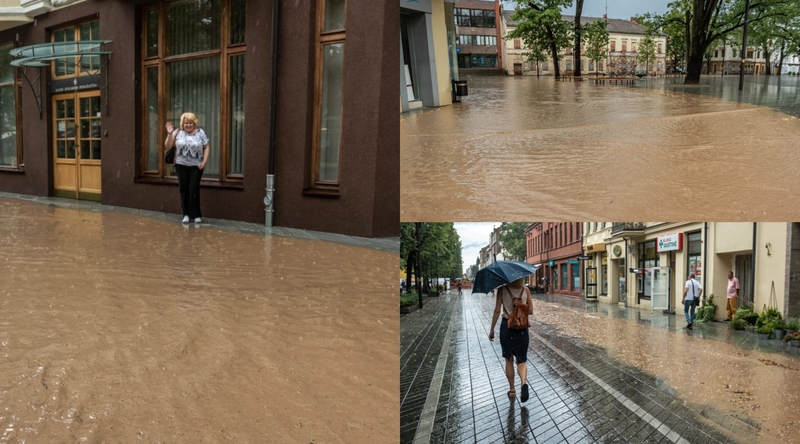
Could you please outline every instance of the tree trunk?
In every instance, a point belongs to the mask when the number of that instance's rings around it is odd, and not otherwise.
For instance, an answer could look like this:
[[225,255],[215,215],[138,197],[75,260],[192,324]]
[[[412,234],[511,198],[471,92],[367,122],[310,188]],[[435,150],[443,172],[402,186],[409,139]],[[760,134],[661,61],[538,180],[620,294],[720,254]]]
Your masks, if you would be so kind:
[[574,41],[574,51],[573,64],[574,76],[581,76],[581,23],[580,23],[582,12],[583,0],[576,0],[575,28]]
[[765,64],[766,68],[766,75],[772,76],[771,58],[772,53],[766,49],[764,49],[764,52],[767,63]]
[[554,35],[550,26],[546,26],[546,30],[548,38],[551,43],[551,54],[554,64],[554,73],[556,78],[560,77],[560,71],[558,53],[557,47],[554,40]]
[[699,84],[702,71],[702,66],[705,56],[705,52],[707,45],[706,40],[706,36],[702,29],[698,29],[702,24],[699,17],[694,17],[691,26],[692,33],[687,62],[685,79],[684,84]]
[[[421,282],[420,272],[421,266],[421,254],[415,254],[415,267],[416,284],[415,286],[417,291],[419,302],[419,308],[423,308],[423,304]],[[417,248],[419,248],[421,225],[421,223],[415,223],[415,236]]]
[[782,43],[780,50],[780,55],[779,60],[778,71],[777,75],[781,76],[783,62],[785,55],[784,56],[785,43]]

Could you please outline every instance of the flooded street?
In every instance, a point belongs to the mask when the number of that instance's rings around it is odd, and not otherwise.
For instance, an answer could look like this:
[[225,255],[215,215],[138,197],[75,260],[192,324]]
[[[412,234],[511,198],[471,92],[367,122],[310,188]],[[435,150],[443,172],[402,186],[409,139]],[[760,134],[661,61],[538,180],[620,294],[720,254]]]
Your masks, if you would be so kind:
[[393,281],[384,277],[396,275],[398,254],[321,241],[228,232],[205,226],[198,227],[115,211],[81,211],[0,198],[0,434],[0,442],[180,442],[184,443],[251,442],[397,442],[398,430],[398,319]]
[[738,102],[738,78],[706,79],[704,85],[684,87],[677,78],[641,80],[636,87],[599,86],[585,82],[556,82],[553,78],[469,76],[469,95],[456,104],[405,117],[401,122],[401,220],[412,221],[491,220],[501,213],[507,220],[538,219],[575,220],[637,220],[642,213],[651,218],[668,220],[681,211],[699,219],[740,221],[769,220],[793,220],[800,201],[800,186],[793,167],[800,159],[796,144],[800,134],[797,88],[798,78],[767,79],[768,84],[756,84],[750,76],[743,99]]
[[[516,379],[517,398],[509,398],[500,343],[488,339],[495,302],[491,295],[474,295],[467,291],[460,297],[453,292],[426,300],[426,307],[401,318],[401,443],[411,443],[429,434],[432,442],[662,442],[695,443],[800,442],[800,423],[793,412],[800,403],[800,349],[786,345],[770,351],[737,346],[732,342],[711,336],[727,325],[698,323],[692,331],[673,325],[681,323],[682,313],[671,315],[601,303],[582,303],[581,299],[563,296],[541,295],[534,296],[527,359],[527,378],[532,394],[527,402],[519,400],[520,380]],[[579,306],[564,305],[564,300],[575,300]]]

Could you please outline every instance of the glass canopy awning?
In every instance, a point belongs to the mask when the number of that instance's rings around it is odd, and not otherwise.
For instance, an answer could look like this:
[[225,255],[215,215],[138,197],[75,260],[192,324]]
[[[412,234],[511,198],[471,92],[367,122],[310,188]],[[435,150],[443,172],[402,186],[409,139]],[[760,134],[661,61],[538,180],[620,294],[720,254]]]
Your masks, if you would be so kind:
[[[36,99],[40,118],[42,118],[42,85],[43,77],[40,70],[35,78],[28,77],[27,68],[40,68],[49,67],[51,62],[60,61],[72,66],[81,66],[82,70],[92,76],[96,76],[102,72],[106,78],[101,89],[103,102],[106,106],[106,114],[108,114],[107,89],[107,64],[112,52],[104,50],[104,45],[112,42],[109,40],[88,40],[88,41],[54,42],[31,45],[17,48],[10,51],[10,55],[15,58],[9,63],[15,67],[19,68],[23,76],[29,85]],[[93,70],[87,70],[83,62],[83,57],[97,57],[102,55],[100,64]]]

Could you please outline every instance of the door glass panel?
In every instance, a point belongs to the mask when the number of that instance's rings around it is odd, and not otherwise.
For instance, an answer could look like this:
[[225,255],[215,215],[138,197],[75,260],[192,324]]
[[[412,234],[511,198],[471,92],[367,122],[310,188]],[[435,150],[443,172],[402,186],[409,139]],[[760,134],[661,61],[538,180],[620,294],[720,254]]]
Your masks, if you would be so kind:
[[91,98],[91,112],[93,117],[100,117],[100,98],[101,97],[97,96]]
[[65,117],[68,118],[74,118],[75,116],[75,104],[73,100],[67,100],[66,102],[65,100],[66,110]]
[[74,138],[75,136],[75,125],[74,121],[67,121],[65,122],[66,126],[66,138]]
[[89,123],[90,123],[88,119],[82,119],[80,123],[80,128],[81,126],[80,132],[81,138],[89,138]]
[[64,121],[58,121],[57,124],[57,138],[62,138],[62,139],[66,137],[66,122]]
[[80,153],[81,159],[88,159],[90,158],[89,147],[89,141],[83,140],[81,142],[81,151]]
[[81,98],[80,101],[80,117],[89,117],[89,99],[87,98]]
[[58,100],[60,101],[56,101],[56,118],[60,119],[65,118],[66,102],[62,100]]
[[95,140],[91,141],[91,158],[96,160],[100,160],[101,158],[101,142],[98,140]]
[[65,158],[66,156],[66,145],[65,141],[58,141],[57,144],[57,157],[60,158]]
[[91,137],[94,138],[100,138],[101,131],[100,126],[101,121],[98,119],[92,119],[91,122]]
[[67,140],[66,143],[66,157],[70,159],[74,159],[76,158],[75,147],[75,141],[73,140]]

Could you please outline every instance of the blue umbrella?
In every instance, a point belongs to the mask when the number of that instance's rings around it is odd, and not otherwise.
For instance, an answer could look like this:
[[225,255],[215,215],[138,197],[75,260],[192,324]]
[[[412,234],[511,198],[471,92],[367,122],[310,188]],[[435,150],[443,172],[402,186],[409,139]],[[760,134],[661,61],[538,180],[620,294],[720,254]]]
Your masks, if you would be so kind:
[[535,273],[538,267],[532,265],[525,262],[517,261],[499,261],[477,271],[473,286],[472,293],[488,293],[498,287]]

